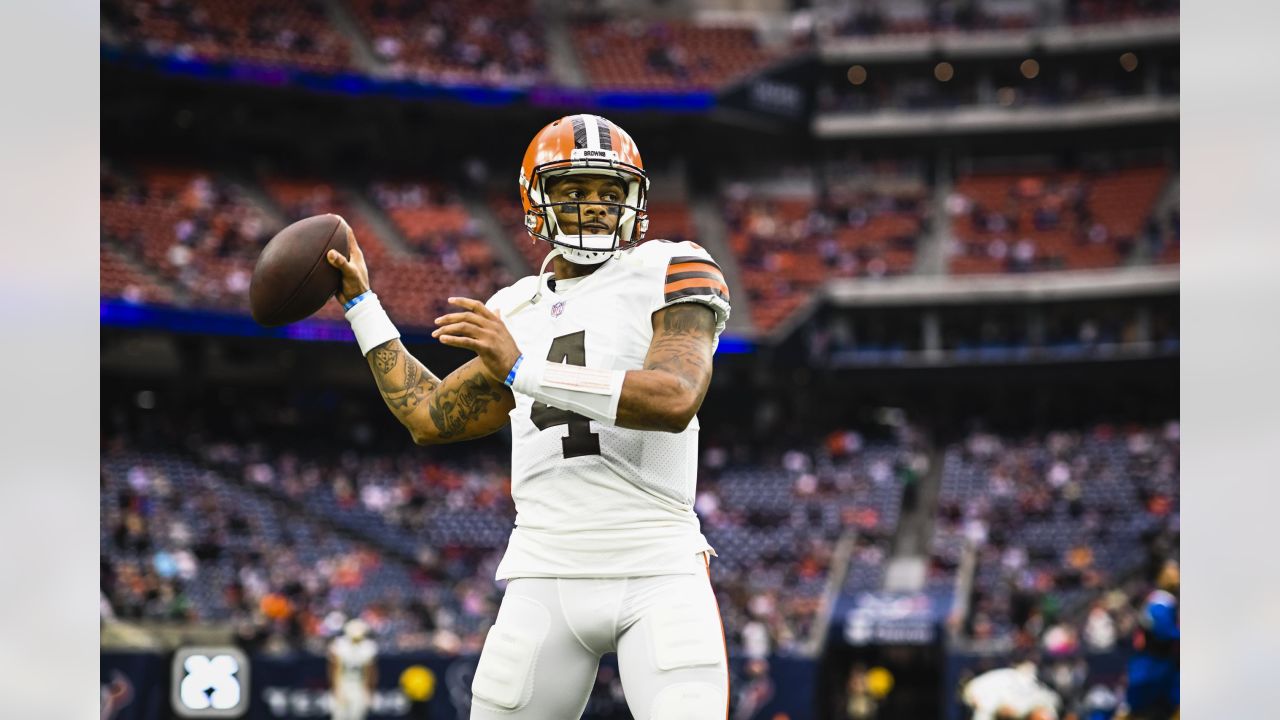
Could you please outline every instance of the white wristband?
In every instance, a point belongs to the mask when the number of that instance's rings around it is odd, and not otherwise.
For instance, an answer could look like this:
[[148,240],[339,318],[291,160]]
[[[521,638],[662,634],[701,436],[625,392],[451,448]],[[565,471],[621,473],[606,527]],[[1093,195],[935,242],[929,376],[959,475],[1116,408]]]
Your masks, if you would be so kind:
[[525,355],[516,371],[515,376],[510,386],[514,391],[533,396],[541,384],[543,371],[547,364],[546,360],[541,360]]
[[345,317],[349,322],[354,333],[362,355],[367,355],[370,350],[390,340],[399,338],[400,334],[381,305],[376,295],[370,291],[367,297],[345,312]]
[[617,410],[626,373],[622,370],[604,370],[560,363],[554,363],[526,356],[519,366],[511,386],[513,390],[532,397],[554,407],[575,412],[595,421],[611,425],[616,423]]

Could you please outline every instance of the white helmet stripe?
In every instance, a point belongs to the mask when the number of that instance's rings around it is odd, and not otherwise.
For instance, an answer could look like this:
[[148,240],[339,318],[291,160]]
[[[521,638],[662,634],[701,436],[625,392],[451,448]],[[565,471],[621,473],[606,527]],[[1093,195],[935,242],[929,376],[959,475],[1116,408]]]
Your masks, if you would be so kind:
[[581,116],[585,123],[586,129],[587,149],[594,150],[601,150],[599,135],[599,129],[597,123],[597,116],[589,114],[585,114]]

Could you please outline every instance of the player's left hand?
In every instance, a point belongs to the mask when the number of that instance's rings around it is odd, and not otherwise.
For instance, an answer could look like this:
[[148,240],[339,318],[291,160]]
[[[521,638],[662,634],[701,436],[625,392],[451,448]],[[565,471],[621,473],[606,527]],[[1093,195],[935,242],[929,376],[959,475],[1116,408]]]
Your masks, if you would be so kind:
[[475,352],[481,360],[487,373],[496,383],[503,383],[521,353],[499,314],[488,309],[483,303],[473,299],[450,296],[449,303],[464,308],[464,312],[450,313],[437,318],[434,323],[438,326],[431,335],[445,345],[469,349]]

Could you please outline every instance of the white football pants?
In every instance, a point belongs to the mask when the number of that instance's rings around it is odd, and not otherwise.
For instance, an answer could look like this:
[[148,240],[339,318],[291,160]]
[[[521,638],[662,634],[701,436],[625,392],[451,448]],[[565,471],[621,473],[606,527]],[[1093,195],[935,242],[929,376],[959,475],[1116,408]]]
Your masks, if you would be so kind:
[[728,706],[728,669],[724,636],[718,607],[707,573],[614,579],[516,578],[509,582],[495,623],[487,636],[472,685],[471,720],[572,720],[581,717],[593,686],[602,654],[617,652],[621,682],[630,711],[636,720],[724,720]]
[[369,707],[371,698],[363,680],[348,682],[344,680],[340,700],[335,699],[332,708],[332,720],[365,720]]

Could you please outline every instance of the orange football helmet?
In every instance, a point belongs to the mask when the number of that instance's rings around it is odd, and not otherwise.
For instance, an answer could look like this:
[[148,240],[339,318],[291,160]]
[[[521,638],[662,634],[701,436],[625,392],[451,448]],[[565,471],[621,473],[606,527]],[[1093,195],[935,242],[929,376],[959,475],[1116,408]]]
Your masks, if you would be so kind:
[[[564,257],[576,263],[597,264],[642,241],[648,227],[647,198],[649,183],[638,149],[629,134],[617,125],[598,115],[578,114],[563,117],[547,125],[535,135],[524,156],[519,181],[527,231],[532,238],[545,240],[559,248]],[[564,234],[559,230],[553,206],[580,206],[587,203],[575,201],[553,203],[547,193],[546,182],[548,178],[573,174],[607,175],[617,177],[627,189],[625,200],[615,203],[591,201],[593,205],[615,205],[619,212],[619,220],[613,234]]]

